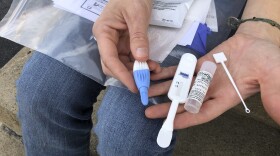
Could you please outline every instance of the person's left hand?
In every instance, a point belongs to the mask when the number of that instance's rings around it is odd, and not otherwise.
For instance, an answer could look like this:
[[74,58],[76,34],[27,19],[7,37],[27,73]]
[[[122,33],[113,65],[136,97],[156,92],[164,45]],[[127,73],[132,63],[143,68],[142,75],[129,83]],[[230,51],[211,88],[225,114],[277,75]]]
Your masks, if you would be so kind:
[[[242,97],[245,99],[254,94],[261,91],[262,100],[264,107],[268,113],[280,125],[280,107],[279,103],[280,99],[280,49],[272,43],[249,35],[241,34],[237,34],[217,47],[205,56],[198,60],[198,64],[196,70],[197,73],[202,63],[207,60],[214,62],[213,53],[224,52],[228,60],[226,64],[241,93]],[[226,111],[240,103],[240,100],[221,65],[217,64],[217,69],[210,86],[199,113],[193,114],[185,111],[182,104],[179,107],[174,122],[174,129],[180,129],[201,124],[209,121],[217,117]],[[145,113],[147,117],[152,119],[159,118],[165,118],[167,115],[170,107],[170,103],[154,105],[146,109]],[[171,81],[167,81],[150,87],[149,94],[150,97],[155,96],[162,95],[167,93],[171,84]],[[163,69],[161,73],[152,75],[150,79],[157,80],[173,77],[176,71],[176,67],[169,67],[164,69]],[[250,105],[247,107],[255,107]]]

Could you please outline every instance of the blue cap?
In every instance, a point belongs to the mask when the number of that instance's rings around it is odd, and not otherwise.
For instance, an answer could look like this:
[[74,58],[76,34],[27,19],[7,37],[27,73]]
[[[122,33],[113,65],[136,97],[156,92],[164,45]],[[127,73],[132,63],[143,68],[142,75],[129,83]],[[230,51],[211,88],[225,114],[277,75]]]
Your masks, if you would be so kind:
[[146,106],[147,104],[148,106],[148,89],[150,85],[150,71],[147,69],[143,69],[145,70],[137,70],[133,72],[134,77],[135,81],[135,82],[140,93],[141,99],[142,104]]
[[143,105],[146,105],[144,106],[148,105],[148,88],[146,87],[141,87],[140,90],[141,101]]

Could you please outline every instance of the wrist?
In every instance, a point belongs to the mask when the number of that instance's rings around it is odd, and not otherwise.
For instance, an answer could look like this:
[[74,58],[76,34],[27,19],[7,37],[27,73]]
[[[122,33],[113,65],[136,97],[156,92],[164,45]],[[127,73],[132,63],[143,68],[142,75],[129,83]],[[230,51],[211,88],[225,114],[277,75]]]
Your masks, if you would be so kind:
[[[261,18],[269,19],[274,21],[278,23],[280,23],[280,11],[279,7],[280,5],[280,1],[278,0],[270,0],[266,1],[262,0],[247,0],[247,3],[242,16],[242,19],[249,19],[254,17]],[[256,22],[257,21],[248,21],[246,22],[241,24],[237,32],[237,33],[241,33],[249,35],[258,38],[269,41],[273,43],[279,47],[280,45],[280,30],[275,27],[270,25],[270,24],[260,21]]]
[[259,21],[260,22],[252,21],[248,21],[246,22],[241,24],[238,29],[236,33],[240,33],[248,35],[261,39],[271,42],[280,47],[280,31],[278,28],[274,27],[267,23]]

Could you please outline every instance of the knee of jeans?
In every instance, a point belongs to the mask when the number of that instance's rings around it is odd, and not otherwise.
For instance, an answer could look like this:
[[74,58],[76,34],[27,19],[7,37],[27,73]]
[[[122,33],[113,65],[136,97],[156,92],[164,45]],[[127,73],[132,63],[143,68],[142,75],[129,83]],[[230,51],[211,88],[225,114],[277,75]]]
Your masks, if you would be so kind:
[[40,82],[37,81],[39,80],[27,78],[30,77],[24,73],[22,73],[22,74],[19,78],[16,83],[16,98],[19,110],[18,111],[18,117],[21,119],[29,119],[36,118],[39,116],[44,116],[42,115],[48,114],[47,108],[51,103],[51,98],[47,98],[49,97],[44,90],[40,85]]
[[72,118],[86,121],[91,120],[92,108],[93,103],[101,90],[100,85],[89,79],[77,72],[72,70],[59,62],[52,59],[39,56],[35,56],[25,66],[23,70],[21,75],[17,81],[17,101],[19,108],[19,118],[23,117],[40,116],[49,116],[53,117],[59,114],[67,116]]
[[[97,124],[95,128],[95,132],[97,135],[99,143],[97,149],[100,155],[159,155],[163,154],[167,155],[172,152],[175,142],[175,137],[174,137],[171,145],[169,148],[163,149],[158,146],[156,140],[158,133],[162,125],[163,121],[162,119],[154,120],[147,119],[144,114],[145,108],[140,102],[138,95],[133,94],[128,91],[124,90],[117,91],[113,89],[108,89],[108,90],[99,109],[98,114],[98,120]],[[121,95],[115,95],[119,93]]]
[[59,116],[69,117],[74,118],[80,120],[91,120],[92,109],[93,101],[94,101],[90,94],[85,92],[82,87],[76,90],[78,92],[73,91],[69,91],[64,84],[60,85],[59,84],[55,85],[52,84],[55,80],[51,78],[35,79],[31,79],[23,73],[17,82],[17,101],[19,108],[18,114],[19,118],[24,117],[32,117],[32,118],[40,116],[44,116],[48,118],[53,118]]

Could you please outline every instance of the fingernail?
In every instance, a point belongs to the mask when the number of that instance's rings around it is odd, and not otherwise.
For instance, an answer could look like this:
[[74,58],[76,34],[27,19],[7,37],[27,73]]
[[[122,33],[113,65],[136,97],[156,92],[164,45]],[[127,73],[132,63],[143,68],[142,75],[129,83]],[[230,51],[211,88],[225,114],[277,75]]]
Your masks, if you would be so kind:
[[137,48],[136,51],[136,56],[139,57],[147,57],[148,53],[148,49],[146,48]]

